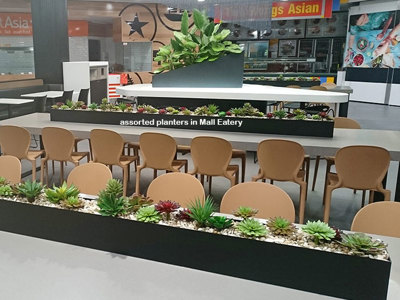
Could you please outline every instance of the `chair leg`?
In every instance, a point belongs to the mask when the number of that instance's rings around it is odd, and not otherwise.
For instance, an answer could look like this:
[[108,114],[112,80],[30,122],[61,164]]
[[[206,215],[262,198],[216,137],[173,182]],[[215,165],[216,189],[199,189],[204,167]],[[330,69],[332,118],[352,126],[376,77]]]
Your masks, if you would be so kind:
[[306,199],[306,195],[307,185],[304,181],[303,183],[300,183],[300,202],[299,209],[299,222],[300,224],[304,224],[305,207]]
[[185,173],[188,173],[188,163],[187,160],[184,166],[184,169]]
[[320,158],[320,156],[316,156],[316,159],[315,164],[313,177],[312,190],[313,192],[315,189],[315,187],[318,173]]
[[89,151],[90,159],[93,160],[93,154],[92,147],[90,139],[88,140],[89,144]]
[[211,194],[212,180],[212,176],[207,177],[209,178],[209,194]]
[[153,180],[158,176],[157,171],[155,168],[153,171]]
[[35,181],[36,181],[36,160],[32,160],[34,161],[31,161],[32,165],[32,182]]
[[270,184],[274,185],[272,184],[274,184],[274,180],[272,179],[270,179]]
[[372,190],[370,190],[369,195],[369,204],[373,203],[374,201],[374,191]]
[[130,180],[130,164],[127,165],[127,169],[128,175],[127,173],[128,179],[128,183]]
[[127,192],[128,178],[128,168],[129,167],[125,166],[121,169],[123,169],[123,196],[125,197]]
[[62,186],[64,179],[64,161],[60,161],[60,183]]
[[[366,193],[364,189],[362,192],[362,207],[364,207],[365,203],[365,199]],[[356,191],[355,189],[354,191]]]
[[355,190],[354,188],[353,193],[356,194],[357,192],[356,188]]
[[204,176],[202,173],[200,176],[200,181],[203,186],[204,186]]
[[41,166],[40,177],[40,181],[43,185],[44,181],[44,174],[45,164],[46,160],[42,159],[41,162]]
[[52,173],[53,177],[55,173],[55,164],[53,159],[52,161]]
[[329,223],[330,212],[331,202],[332,191],[333,191],[332,187],[328,186],[327,186],[325,190],[325,197],[324,201],[325,205],[324,210],[324,217],[323,221],[326,223]]
[[265,183],[266,181],[266,179],[262,179],[262,182]]
[[138,196],[140,193],[140,181],[141,169],[142,169],[139,165],[136,173],[136,183],[135,192]]
[[246,162],[246,155],[247,154],[243,155],[241,159],[242,159],[242,163],[241,178],[241,180],[242,184],[245,180],[245,176]]
[[324,191],[323,198],[323,205],[325,205],[325,200],[326,190],[328,183],[328,175],[331,169],[332,163],[331,164],[329,160],[327,160],[326,170],[325,177]]

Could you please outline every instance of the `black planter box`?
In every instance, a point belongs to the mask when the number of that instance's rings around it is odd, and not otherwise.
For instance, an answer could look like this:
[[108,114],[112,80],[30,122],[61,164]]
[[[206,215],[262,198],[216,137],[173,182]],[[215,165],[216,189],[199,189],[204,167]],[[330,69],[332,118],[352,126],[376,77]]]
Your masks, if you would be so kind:
[[80,246],[186,267],[251,280],[347,299],[386,299],[391,266],[391,262],[339,254],[316,250],[202,232],[160,225],[83,213],[22,203],[0,200],[0,230]]
[[243,84],[243,73],[244,59],[243,54],[229,54],[213,62],[206,61],[201,63],[198,63],[174,70],[154,75],[152,82],[152,87],[180,87],[203,88],[241,88]]
[[319,81],[275,81],[257,80],[244,80],[243,83],[248,84],[266,85],[269,86],[286,87],[290,85],[297,85],[301,87],[307,87],[318,86],[322,83]]
[[[133,126],[187,129],[200,130],[237,132],[269,134],[327,137],[333,137],[334,121],[295,120],[254,118],[197,116],[193,115],[188,116],[182,115],[178,115],[135,113],[111,112],[92,111],[82,110],[69,110],[51,109],[50,116],[51,121],[104,124],[112,125]],[[223,122],[237,122],[242,121],[240,128],[238,123],[229,125],[224,124]]]

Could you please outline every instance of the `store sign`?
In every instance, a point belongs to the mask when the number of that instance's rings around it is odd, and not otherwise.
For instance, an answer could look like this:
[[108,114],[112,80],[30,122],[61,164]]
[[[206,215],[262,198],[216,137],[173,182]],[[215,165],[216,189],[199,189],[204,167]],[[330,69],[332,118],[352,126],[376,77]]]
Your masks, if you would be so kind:
[[330,18],[332,15],[332,0],[311,0],[307,1],[293,1],[277,2],[273,2],[272,7],[272,20],[278,20],[282,19],[286,20],[290,19],[315,18]]
[[[0,36],[32,36],[32,21],[31,14],[25,13],[0,13]],[[88,36],[88,22],[86,21],[72,20],[68,22],[68,36]]]

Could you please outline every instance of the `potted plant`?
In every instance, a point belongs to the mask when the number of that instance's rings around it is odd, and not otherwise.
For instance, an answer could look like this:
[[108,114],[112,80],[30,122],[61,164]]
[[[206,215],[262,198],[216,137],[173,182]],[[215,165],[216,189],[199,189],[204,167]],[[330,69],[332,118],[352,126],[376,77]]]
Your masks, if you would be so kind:
[[155,71],[152,83],[153,87],[233,87],[238,88],[242,87],[243,79],[243,68],[244,60],[242,52],[239,46],[231,42],[224,40],[230,35],[230,30],[226,29],[220,30],[220,24],[215,24],[204,14],[197,10],[193,10],[194,25],[189,29],[188,14],[186,11],[183,13],[180,32],[174,32],[174,37],[169,45],[161,47],[153,61],[160,62],[160,68]]

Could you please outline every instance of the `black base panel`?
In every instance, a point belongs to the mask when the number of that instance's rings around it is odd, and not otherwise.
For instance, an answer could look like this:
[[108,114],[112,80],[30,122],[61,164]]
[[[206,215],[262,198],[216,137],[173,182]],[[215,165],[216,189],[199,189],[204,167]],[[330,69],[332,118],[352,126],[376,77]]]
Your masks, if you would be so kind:
[[286,87],[290,85],[297,85],[301,87],[307,87],[318,86],[322,83],[319,81],[258,81],[248,80],[244,80],[243,83],[246,84],[253,84],[270,86],[285,87]]
[[244,58],[243,54],[229,54],[213,62],[204,62],[191,65],[185,67],[155,75],[153,76],[152,85],[154,87],[181,87],[204,88],[241,88],[243,84],[243,72]]
[[[314,121],[269,119],[247,118],[228,117],[222,118],[203,116],[168,115],[152,114],[133,113],[111,112],[87,111],[72,111],[68,110],[52,109],[50,115],[52,121],[104,124],[115,125],[127,124],[120,121],[130,122],[129,121],[154,121],[154,124],[145,124],[141,123],[137,126],[144,127],[154,127],[201,130],[238,132],[287,135],[327,137],[333,137],[334,121]],[[220,122],[233,121],[243,121],[241,127],[234,126],[212,125],[202,125],[200,120],[213,121],[218,125],[218,119]],[[161,124],[156,127],[156,121],[186,121],[188,124],[171,125],[173,124]],[[197,125],[193,123],[197,120]]]
[[[391,262],[382,261],[315,250],[238,238],[184,229],[77,212],[8,201],[0,200],[0,230],[80,246],[196,269],[291,288],[347,299],[386,299]],[[375,275],[371,282],[371,274]]]

